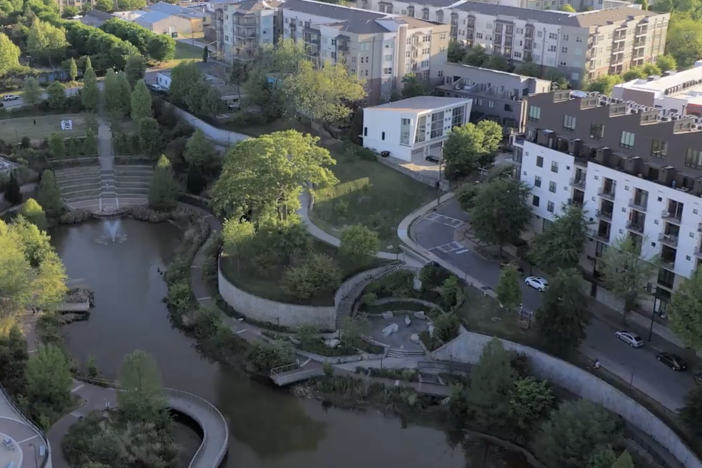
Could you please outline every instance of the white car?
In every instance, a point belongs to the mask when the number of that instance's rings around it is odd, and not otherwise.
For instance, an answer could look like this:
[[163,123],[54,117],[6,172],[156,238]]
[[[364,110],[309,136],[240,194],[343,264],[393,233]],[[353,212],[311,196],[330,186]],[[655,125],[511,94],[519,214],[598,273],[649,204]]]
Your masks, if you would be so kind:
[[642,347],[644,344],[643,340],[635,333],[623,330],[615,332],[615,337],[630,345],[631,347],[636,348]]
[[3,97],[3,101],[6,101],[4,102],[19,100],[21,96],[9,94]]
[[548,286],[548,282],[545,278],[532,276],[530,276],[525,279],[525,284],[530,287],[536,289],[541,292],[544,292]]

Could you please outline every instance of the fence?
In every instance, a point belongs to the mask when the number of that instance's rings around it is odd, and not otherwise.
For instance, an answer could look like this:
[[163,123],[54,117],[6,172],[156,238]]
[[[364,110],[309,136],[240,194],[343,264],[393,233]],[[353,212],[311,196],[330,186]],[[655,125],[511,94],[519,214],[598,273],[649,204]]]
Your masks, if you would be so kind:
[[0,385],[0,391],[6,400],[17,414],[23,421],[27,425],[38,434],[47,448],[45,456],[40,465],[39,468],[45,468],[45,467],[51,458],[51,446],[42,429],[27,416],[24,413],[15,403],[13,399],[2,385]]

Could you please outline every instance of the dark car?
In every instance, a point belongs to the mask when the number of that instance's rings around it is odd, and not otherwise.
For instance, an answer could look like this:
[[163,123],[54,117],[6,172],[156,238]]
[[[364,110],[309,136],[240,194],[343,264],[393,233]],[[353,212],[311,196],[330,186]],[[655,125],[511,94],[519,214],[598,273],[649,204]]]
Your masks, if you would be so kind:
[[682,371],[688,368],[683,359],[676,355],[669,353],[663,352],[656,355],[657,360],[668,366],[675,371]]
[[440,158],[436,156],[430,155],[428,156],[426,156],[425,159],[426,161],[438,164],[440,163]]

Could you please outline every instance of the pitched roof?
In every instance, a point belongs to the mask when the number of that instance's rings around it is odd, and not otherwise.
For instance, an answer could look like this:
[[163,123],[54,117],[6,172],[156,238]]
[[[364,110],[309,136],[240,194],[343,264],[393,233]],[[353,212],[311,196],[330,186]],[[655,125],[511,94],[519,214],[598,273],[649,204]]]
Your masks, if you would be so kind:
[[277,8],[280,4],[280,2],[276,0],[270,0],[266,1],[258,0],[244,0],[234,4],[232,6],[236,11],[249,12]]
[[114,17],[110,14],[102,11],[96,10],[90,10],[84,15],[94,17],[106,21],[111,19]]
[[134,22],[139,23],[147,23],[152,24],[170,17],[174,15],[157,11],[150,11],[145,14],[135,19]]
[[321,2],[308,0],[285,0],[280,6],[281,9],[291,10],[323,17],[340,20],[372,20],[387,17],[387,14],[366,10]]

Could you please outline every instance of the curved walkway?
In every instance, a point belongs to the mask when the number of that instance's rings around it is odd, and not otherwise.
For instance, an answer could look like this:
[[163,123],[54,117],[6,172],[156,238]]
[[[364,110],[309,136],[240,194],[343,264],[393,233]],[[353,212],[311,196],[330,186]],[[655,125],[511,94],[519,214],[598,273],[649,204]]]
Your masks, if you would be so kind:
[[7,467],[12,461],[14,468],[25,468],[52,467],[51,452],[51,445],[41,430],[25,417],[23,413],[17,408],[3,388],[0,397],[0,435],[10,440],[10,444],[0,446],[0,466]]

